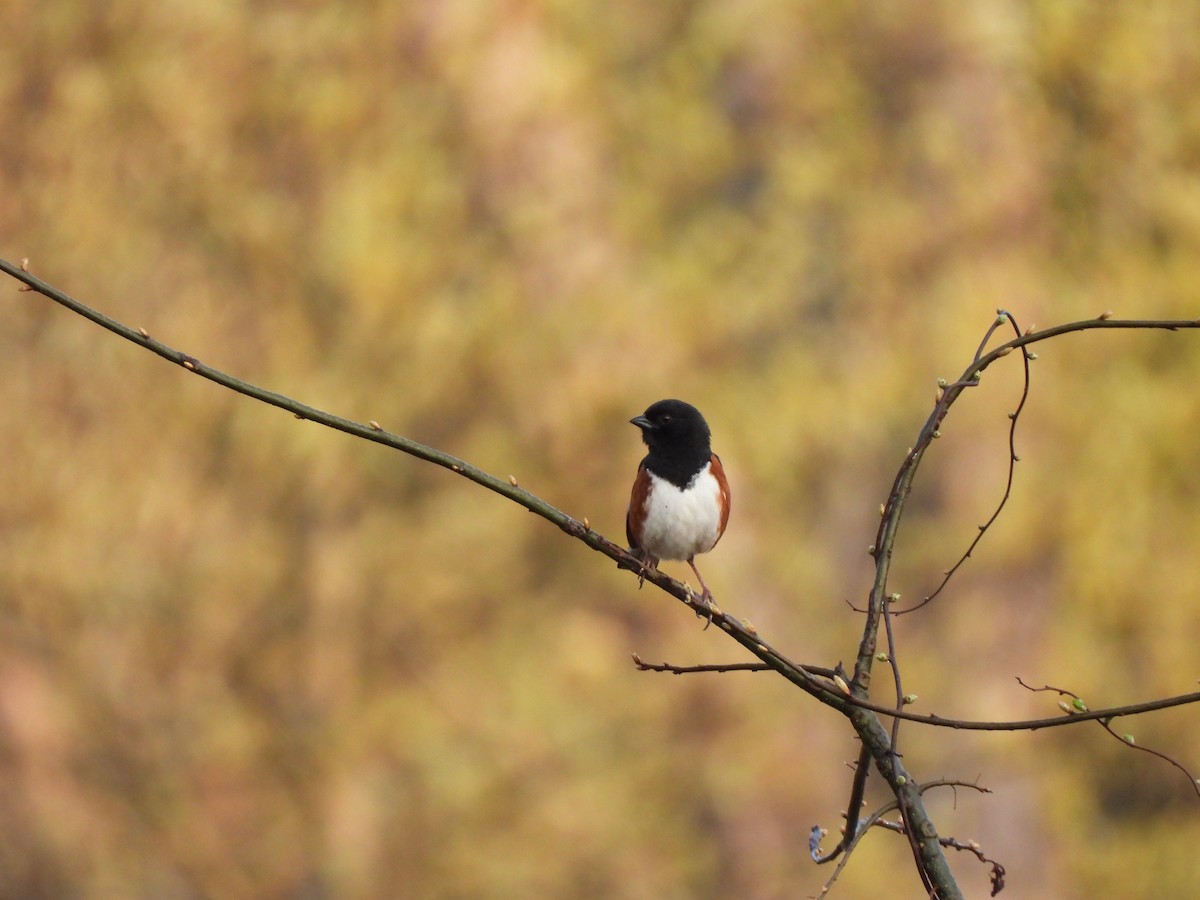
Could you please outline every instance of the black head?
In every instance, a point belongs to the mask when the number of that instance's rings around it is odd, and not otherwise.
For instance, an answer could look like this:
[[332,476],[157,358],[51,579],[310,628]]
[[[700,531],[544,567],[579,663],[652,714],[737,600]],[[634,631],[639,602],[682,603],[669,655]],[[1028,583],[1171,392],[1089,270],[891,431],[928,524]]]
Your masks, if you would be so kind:
[[629,420],[641,430],[643,439],[650,451],[644,462],[651,471],[681,486],[685,486],[709,461],[712,454],[710,440],[711,434],[705,419],[696,408],[680,400],[668,399],[654,403],[641,415]]

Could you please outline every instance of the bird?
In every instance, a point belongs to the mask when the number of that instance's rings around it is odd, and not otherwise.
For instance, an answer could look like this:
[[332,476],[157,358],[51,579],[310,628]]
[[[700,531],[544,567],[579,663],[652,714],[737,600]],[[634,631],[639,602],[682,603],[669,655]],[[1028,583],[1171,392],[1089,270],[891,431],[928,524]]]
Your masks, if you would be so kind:
[[649,452],[639,464],[626,517],[626,534],[632,553],[642,561],[641,578],[657,567],[660,560],[687,561],[700,583],[704,603],[712,605],[712,595],[695,563],[695,556],[711,551],[725,532],[730,512],[730,489],[720,458],[711,450],[711,432],[705,419],[696,407],[677,399],[665,399],[652,404],[643,413],[629,420],[639,429]]

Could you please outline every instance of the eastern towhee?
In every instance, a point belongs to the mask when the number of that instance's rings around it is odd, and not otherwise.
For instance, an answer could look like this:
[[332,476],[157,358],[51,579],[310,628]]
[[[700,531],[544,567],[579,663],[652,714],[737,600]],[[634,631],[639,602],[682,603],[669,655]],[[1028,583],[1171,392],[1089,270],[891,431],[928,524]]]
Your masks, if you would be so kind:
[[709,426],[696,407],[678,400],[666,399],[655,403],[630,422],[639,428],[649,452],[641,462],[633,486],[626,522],[627,539],[634,554],[642,559],[644,572],[656,568],[660,560],[686,560],[699,579],[704,602],[711,602],[712,596],[694,562],[695,555],[711,551],[725,531],[730,511],[729,487],[720,459],[711,451]]

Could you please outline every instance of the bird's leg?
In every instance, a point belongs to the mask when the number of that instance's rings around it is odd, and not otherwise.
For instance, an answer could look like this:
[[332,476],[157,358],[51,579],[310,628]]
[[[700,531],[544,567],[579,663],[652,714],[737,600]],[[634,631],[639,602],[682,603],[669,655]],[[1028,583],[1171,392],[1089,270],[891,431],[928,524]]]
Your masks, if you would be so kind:
[[697,616],[706,617],[708,621],[705,626],[705,630],[712,624],[715,607],[712,593],[705,583],[699,571],[694,562],[694,558],[689,558],[687,561],[699,581],[702,588],[701,600],[707,608],[707,615],[697,612]]
[[702,598],[707,604],[711,604],[713,600],[713,596],[704,581],[699,571],[694,562],[694,558],[689,558],[687,561],[699,581],[702,588]]
[[658,559],[651,555],[640,552],[637,554],[642,558],[642,563],[639,575],[639,590],[640,590],[648,573],[652,570],[657,570]]

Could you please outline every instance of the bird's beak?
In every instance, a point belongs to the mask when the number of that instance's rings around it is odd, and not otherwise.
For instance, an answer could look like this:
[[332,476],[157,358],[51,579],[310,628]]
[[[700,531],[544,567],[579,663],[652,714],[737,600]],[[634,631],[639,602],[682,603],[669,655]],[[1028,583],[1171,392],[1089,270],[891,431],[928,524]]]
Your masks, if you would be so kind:
[[631,419],[630,423],[645,431],[654,428],[651,422],[645,415],[640,415]]

